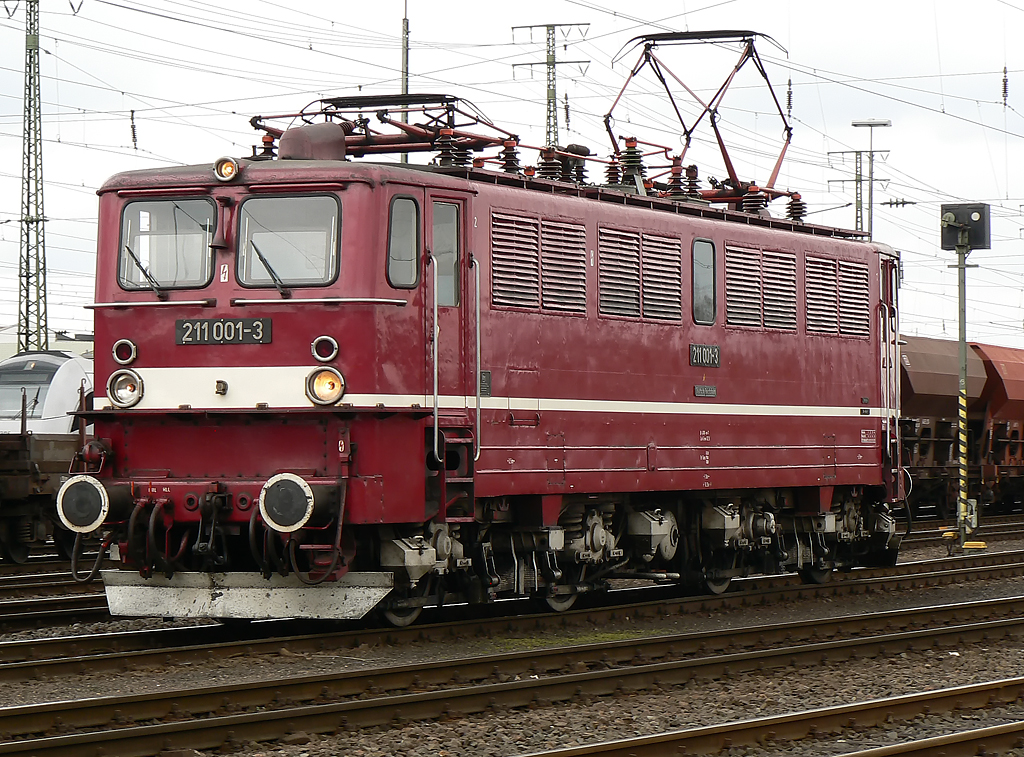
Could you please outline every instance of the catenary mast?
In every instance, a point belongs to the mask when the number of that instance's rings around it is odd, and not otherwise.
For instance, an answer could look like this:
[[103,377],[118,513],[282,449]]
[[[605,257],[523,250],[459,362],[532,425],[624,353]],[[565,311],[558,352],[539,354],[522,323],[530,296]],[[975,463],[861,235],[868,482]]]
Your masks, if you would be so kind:
[[48,350],[48,334],[46,304],[46,273],[44,231],[40,75],[39,52],[39,0],[26,0],[26,36],[22,175],[23,189],[20,241],[18,351]]

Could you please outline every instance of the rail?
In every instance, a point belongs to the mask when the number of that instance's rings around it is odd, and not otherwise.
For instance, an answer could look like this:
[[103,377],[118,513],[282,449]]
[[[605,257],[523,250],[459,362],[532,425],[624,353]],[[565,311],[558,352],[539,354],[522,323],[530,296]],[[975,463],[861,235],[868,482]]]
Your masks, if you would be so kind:
[[[670,732],[662,734],[521,755],[525,757],[662,757],[668,754],[716,754],[733,746],[758,744],[766,740],[789,741],[807,738],[819,733],[840,732],[845,728],[879,726],[895,718],[910,718],[929,713],[946,712],[969,708],[982,708],[993,702],[1012,702],[1024,693],[1024,677],[989,682],[781,715]],[[983,752],[949,748],[956,744],[985,742],[987,754],[1002,753],[988,750],[1013,746],[1024,730],[1024,723],[1013,723],[926,740],[931,751],[900,751],[901,745],[845,754],[841,757],[882,757],[886,755],[907,754],[933,755],[978,754]]]
[[[100,743],[115,753],[152,754],[171,748],[217,748],[236,740],[276,739],[291,731],[323,732],[482,712],[492,708],[511,708],[611,695],[617,692],[654,690],[683,685],[696,678],[791,666],[816,666],[827,660],[903,652],[924,640],[957,645],[965,641],[1021,633],[1024,617],[1016,616],[999,620],[787,646],[694,658],[668,644],[661,649],[663,661],[647,662],[643,652],[620,642],[518,652],[308,676],[136,695],[111,696],[0,709],[0,733],[25,740],[0,742],[0,754],[92,756]],[[901,699],[917,707],[963,707],[965,702],[1013,701],[1024,692],[1024,677],[989,683],[755,721],[745,721],[627,741],[623,751],[565,751],[563,755],[584,754],[646,755],[671,753],[666,745],[693,747],[708,738],[737,740],[765,735],[765,723],[776,726],[776,735],[790,735],[781,725],[796,722],[795,738],[828,721],[843,726],[890,715]],[[625,660],[606,661],[609,648],[624,650]],[[55,730],[81,729],[77,734],[33,738]],[[138,725],[163,720],[155,725]]]

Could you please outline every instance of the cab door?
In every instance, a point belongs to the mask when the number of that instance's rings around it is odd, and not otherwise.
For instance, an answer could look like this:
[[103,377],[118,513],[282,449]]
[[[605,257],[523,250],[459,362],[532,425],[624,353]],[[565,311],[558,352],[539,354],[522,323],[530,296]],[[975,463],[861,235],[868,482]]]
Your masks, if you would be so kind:
[[425,237],[427,262],[425,287],[427,306],[426,316],[429,375],[428,394],[437,395],[438,415],[445,417],[440,425],[457,426],[466,424],[470,421],[469,408],[476,404],[468,402],[467,325],[472,293],[467,291],[466,213],[467,205],[465,198],[428,192],[426,199]]
[[897,259],[880,253],[880,283],[879,332],[881,364],[881,402],[884,415],[882,421],[882,432],[888,446],[886,474],[894,501],[902,501],[905,497],[905,477],[902,473],[902,442],[899,425],[900,403],[900,344],[898,314],[899,269]]

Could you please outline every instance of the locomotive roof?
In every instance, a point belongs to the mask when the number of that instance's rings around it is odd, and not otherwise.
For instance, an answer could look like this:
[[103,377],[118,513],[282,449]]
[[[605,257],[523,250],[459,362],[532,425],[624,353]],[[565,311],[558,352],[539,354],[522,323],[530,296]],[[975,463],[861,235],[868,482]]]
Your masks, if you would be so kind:
[[[567,182],[489,170],[363,161],[239,159],[239,178],[228,184],[216,181],[211,164],[140,170],[115,174],[102,185],[97,193],[141,194],[150,195],[165,190],[178,194],[186,190],[212,194],[217,187],[237,185],[286,185],[291,188],[304,184],[319,185],[357,181],[375,182],[406,180],[414,183],[479,193],[486,186],[502,186],[561,196],[586,198],[591,200],[717,220],[753,226],[856,241],[868,241],[864,232],[792,221],[786,218],[735,211],[684,198],[644,195],[605,186]],[[895,256],[895,251],[883,244],[872,242],[881,252]]]

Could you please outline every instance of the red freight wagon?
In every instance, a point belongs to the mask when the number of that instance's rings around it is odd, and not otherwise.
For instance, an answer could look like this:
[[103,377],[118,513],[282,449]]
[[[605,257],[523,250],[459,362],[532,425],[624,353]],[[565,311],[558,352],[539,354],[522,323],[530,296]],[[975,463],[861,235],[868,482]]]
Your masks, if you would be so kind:
[[[429,107],[412,98],[335,101],[325,122],[266,132],[264,156],[203,166],[133,172],[112,177],[100,191],[96,320],[96,379],[95,440],[82,452],[84,470],[62,487],[59,509],[65,525],[83,534],[99,530],[115,545],[120,569],[102,573],[114,614],[356,618],[379,606],[393,623],[410,622],[424,605],[535,594],[559,610],[613,578],[638,577],[724,589],[732,576],[793,570],[820,581],[834,568],[894,561],[898,542],[891,510],[902,506],[898,443],[897,255],[852,233],[774,217],[744,201],[762,191],[746,184],[715,208],[698,192],[644,181],[638,156],[616,181],[599,186],[582,181],[580,150],[544,151],[539,176],[520,168],[513,137],[486,138],[459,125],[454,99]],[[388,106],[428,115],[390,141],[341,110],[379,111],[379,121],[394,125]],[[352,158],[385,150],[437,150],[431,166],[359,162]],[[497,169],[466,154],[489,144],[502,149]]]

